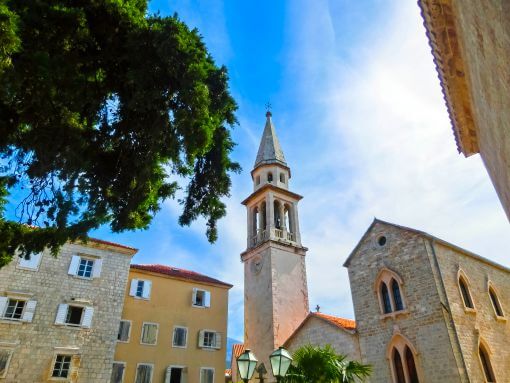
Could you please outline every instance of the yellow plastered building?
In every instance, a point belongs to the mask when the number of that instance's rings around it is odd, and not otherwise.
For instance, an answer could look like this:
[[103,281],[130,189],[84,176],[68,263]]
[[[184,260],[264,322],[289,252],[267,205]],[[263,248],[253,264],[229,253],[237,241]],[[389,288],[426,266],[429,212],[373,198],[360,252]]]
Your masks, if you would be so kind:
[[226,340],[228,305],[228,292],[232,285],[198,273],[173,267],[160,265],[131,265],[114,359],[112,382],[119,383],[150,383],[154,382],[177,383],[223,383],[225,378]]

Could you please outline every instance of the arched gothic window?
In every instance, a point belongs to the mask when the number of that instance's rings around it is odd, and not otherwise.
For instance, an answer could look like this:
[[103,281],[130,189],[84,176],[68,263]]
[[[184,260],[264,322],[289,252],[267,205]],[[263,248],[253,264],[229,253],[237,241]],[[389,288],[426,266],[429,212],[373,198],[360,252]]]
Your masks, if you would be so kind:
[[273,175],[270,171],[267,175],[267,179],[268,183],[272,183],[273,181]]
[[482,343],[480,343],[479,348],[479,354],[480,360],[482,367],[483,373],[485,377],[485,381],[489,383],[495,383],[496,381],[494,373],[487,350],[486,349]]
[[410,343],[405,337],[398,333],[391,340],[387,350],[387,357],[390,362],[393,380],[394,383],[420,383],[419,377],[419,373],[416,362],[416,357],[417,353]]
[[394,272],[385,268],[379,272],[375,282],[375,286],[379,299],[381,310],[383,314],[388,314],[394,312],[398,313],[405,310],[405,304],[402,293],[402,279]]
[[419,383],[418,376],[415,363],[413,354],[411,350],[408,346],[406,346],[405,353],[405,357],[409,379],[410,383]]
[[391,283],[392,289],[393,297],[395,305],[395,310],[398,311],[403,310],[403,305],[400,290],[398,283],[395,279],[392,279],[392,285]]
[[498,297],[496,292],[493,286],[489,286],[489,296],[495,312],[498,317],[504,317],[504,313]]
[[396,383],[406,383],[403,365],[401,356],[398,350],[395,348],[393,351],[393,359],[394,369],[395,373]]
[[383,309],[384,313],[388,313],[392,312],[392,310],[390,298],[388,290],[386,283],[382,282],[381,285],[381,296],[383,304]]
[[474,307],[473,303],[466,279],[461,275],[460,274],[458,281],[459,287],[465,307],[467,308],[474,309]]

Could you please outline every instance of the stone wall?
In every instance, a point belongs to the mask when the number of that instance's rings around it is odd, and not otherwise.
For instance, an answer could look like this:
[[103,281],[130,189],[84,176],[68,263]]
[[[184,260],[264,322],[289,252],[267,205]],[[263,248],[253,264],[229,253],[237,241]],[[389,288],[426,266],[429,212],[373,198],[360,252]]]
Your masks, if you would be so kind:
[[[437,242],[434,246],[455,326],[459,339],[468,373],[472,382],[484,381],[482,369],[478,354],[478,345],[481,340],[485,341],[490,350],[490,361],[494,370],[497,382],[510,382],[510,325],[507,320],[510,308],[510,272],[506,270],[470,256],[458,250]],[[466,277],[474,306],[474,310],[466,310],[460,292],[458,282],[459,271]],[[489,296],[489,281],[495,290],[505,315],[502,319],[497,317]]]
[[302,327],[286,342],[285,346],[291,354],[299,348],[306,345],[321,346],[331,345],[338,354],[345,355],[348,360],[360,360],[360,356],[359,343],[355,332],[342,329],[322,319],[312,316],[307,319]]
[[[0,380],[6,382],[47,382],[50,376],[54,357],[59,347],[71,350],[81,357],[74,362],[79,365],[76,376],[66,381],[95,382],[109,382],[110,378],[118,328],[121,315],[130,261],[134,251],[129,254],[123,254],[110,249],[101,248],[91,245],[66,244],[57,258],[52,257],[48,252],[44,252],[38,271],[23,270],[17,267],[17,258],[0,270],[0,295],[7,295],[11,292],[20,292],[29,295],[31,300],[37,300],[34,318],[30,324],[17,321],[0,320],[0,348],[11,347],[13,351],[6,377]],[[73,299],[91,302],[94,312],[90,329],[55,324],[57,308],[60,303],[72,303]],[[86,279],[68,275],[72,255],[79,254],[98,257],[103,260],[100,278]]]
[[474,111],[480,153],[510,220],[510,64],[510,20],[507,16],[510,12],[510,4],[507,0],[463,1],[453,1],[458,31],[458,36],[464,59]]
[[[393,338],[400,335],[408,340],[418,353],[415,358],[419,375],[423,382],[461,382],[459,367],[452,349],[452,345],[445,315],[434,276],[432,263],[426,248],[424,239],[419,235],[376,220],[346,263],[348,269],[358,333],[359,337],[362,363],[371,364],[374,372],[369,382],[387,383],[392,381],[390,364],[387,355],[389,345]],[[401,291],[405,305],[403,312],[383,315],[381,309],[375,284],[378,273],[384,268],[390,269],[402,279]],[[380,246],[378,242],[381,236],[386,236],[386,243]]]

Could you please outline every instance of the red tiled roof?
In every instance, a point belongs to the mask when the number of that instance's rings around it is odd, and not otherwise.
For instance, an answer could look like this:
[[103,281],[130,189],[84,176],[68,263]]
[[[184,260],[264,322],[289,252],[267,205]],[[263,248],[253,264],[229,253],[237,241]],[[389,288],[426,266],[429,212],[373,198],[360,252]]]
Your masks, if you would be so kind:
[[232,370],[230,369],[225,369],[225,376],[232,376]]
[[349,330],[355,330],[356,328],[356,323],[354,320],[348,319],[325,314],[318,312],[314,312],[310,314],[312,315],[321,318],[341,328]]
[[318,312],[310,312],[307,316],[296,329],[287,339],[284,343],[285,347],[289,342],[301,329],[310,318],[315,317],[325,321],[341,329],[349,331],[356,331],[356,324],[354,320],[347,319],[330,315],[325,314]]
[[129,267],[135,269],[153,272],[170,276],[182,279],[190,280],[218,285],[224,286],[230,288],[234,286],[224,282],[193,271],[177,268],[175,267],[157,264],[149,264],[143,265],[137,264],[133,264]]
[[235,361],[245,350],[244,344],[233,344],[232,347],[232,361]]

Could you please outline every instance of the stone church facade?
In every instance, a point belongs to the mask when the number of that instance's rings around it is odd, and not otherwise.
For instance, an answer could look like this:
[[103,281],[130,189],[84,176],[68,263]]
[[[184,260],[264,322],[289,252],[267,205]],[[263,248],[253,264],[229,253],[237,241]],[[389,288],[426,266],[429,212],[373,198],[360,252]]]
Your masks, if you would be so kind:
[[352,321],[320,313],[308,313],[308,299],[305,262],[306,248],[301,246],[297,213],[297,202],[301,197],[287,190],[290,172],[277,139],[269,113],[252,177],[254,181],[254,193],[244,201],[248,211],[248,248],[240,257],[245,265],[245,347],[251,349],[267,366],[267,355],[281,344],[292,351],[304,344],[323,345],[330,344],[339,352],[374,367],[369,381],[374,383],[473,382],[510,382],[510,328],[507,313],[510,308],[510,270],[504,267],[424,232],[375,219],[344,264],[348,271],[356,320]]
[[361,361],[373,365],[374,371],[371,382],[390,382],[403,383],[426,382],[510,382],[510,330],[505,309],[510,307],[510,270],[426,233],[375,219],[343,266],[348,268],[361,353]]

